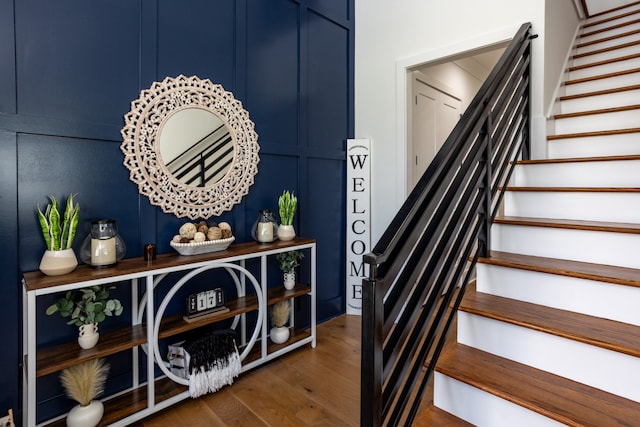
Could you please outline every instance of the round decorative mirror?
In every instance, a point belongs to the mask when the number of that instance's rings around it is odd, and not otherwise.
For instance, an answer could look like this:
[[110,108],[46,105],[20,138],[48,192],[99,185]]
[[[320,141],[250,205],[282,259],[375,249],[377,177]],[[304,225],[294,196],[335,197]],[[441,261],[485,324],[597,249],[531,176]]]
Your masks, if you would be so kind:
[[195,77],[181,76],[175,78],[167,77],[161,82],[156,82],[148,89],[142,91],[139,98],[131,103],[131,111],[125,115],[125,125],[121,132],[124,139],[121,149],[125,156],[124,164],[130,171],[130,179],[138,185],[140,193],[147,196],[152,204],[160,207],[165,212],[192,219],[206,219],[228,210],[241,201],[254,181],[259,160],[258,137],[248,113],[234,96],[220,85]]

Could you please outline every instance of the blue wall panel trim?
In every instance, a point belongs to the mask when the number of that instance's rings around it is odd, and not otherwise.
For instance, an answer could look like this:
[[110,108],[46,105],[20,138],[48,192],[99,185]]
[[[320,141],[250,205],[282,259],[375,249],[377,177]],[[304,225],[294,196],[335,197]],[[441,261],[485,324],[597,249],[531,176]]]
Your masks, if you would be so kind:
[[[159,253],[172,252],[168,242],[185,220],[163,212],[139,193],[122,161],[120,130],[132,101],[154,81],[181,74],[196,75],[221,84],[243,102],[256,126],[260,147],[259,171],[248,195],[233,210],[210,220],[231,222],[237,241],[248,241],[258,210],[268,208],[277,212],[277,199],[284,189],[293,190],[301,200],[294,224],[298,234],[318,240],[318,321],[323,321],[344,312],[345,141],[353,136],[353,0],[115,0],[84,3],[76,1],[1,0],[0,5],[0,191],[0,235],[4,236],[0,264],[0,286],[11,307],[0,314],[0,321],[12,326],[4,337],[11,368],[0,373],[0,409],[12,407],[20,419],[21,307],[20,272],[36,269],[45,246],[37,224],[35,206],[47,204],[49,194],[65,199],[70,192],[77,193],[82,213],[74,248],[77,252],[89,229],[91,219],[114,218],[127,245],[127,257],[141,256],[143,243],[156,242]],[[37,339],[69,340],[75,332],[60,322],[49,321],[43,313],[48,301],[41,301],[38,317],[43,328]],[[49,413],[66,412],[56,375],[44,381],[39,398],[51,401],[40,409]],[[108,387],[118,387],[120,372]],[[277,270],[269,280],[280,281]],[[302,277],[310,273],[302,268]]]
[[12,1],[2,1],[0,4],[0,40],[4,41],[0,46],[0,113],[14,114],[16,112],[15,63],[15,47],[14,6]]

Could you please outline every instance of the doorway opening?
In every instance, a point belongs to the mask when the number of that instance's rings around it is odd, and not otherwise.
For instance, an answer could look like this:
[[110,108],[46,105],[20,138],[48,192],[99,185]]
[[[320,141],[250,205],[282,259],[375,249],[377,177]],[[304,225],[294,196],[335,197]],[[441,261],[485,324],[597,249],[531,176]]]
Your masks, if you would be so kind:
[[406,140],[406,172],[407,194],[412,190],[446,139],[501,56],[508,42],[484,48],[456,56],[421,64],[406,68],[408,93]]

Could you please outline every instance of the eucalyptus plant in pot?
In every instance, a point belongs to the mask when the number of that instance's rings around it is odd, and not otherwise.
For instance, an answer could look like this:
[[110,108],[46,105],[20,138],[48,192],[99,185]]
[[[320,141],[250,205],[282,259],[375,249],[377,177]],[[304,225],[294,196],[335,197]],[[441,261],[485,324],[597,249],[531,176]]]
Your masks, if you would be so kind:
[[78,264],[76,256],[72,248],[72,244],[75,236],[79,218],[80,205],[74,202],[74,195],[70,194],[66,202],[64,213],[65,214],[61,215],[59,201],[53,196],[49,196],[51,201],[43,213],[38,206],[37,208],[38,218],[43,235],[47,248],[40,262],[39,268],[44,274],[52,276],[65,274],[74,270]]
[[293,251],[278,253],[276,257],[280,264],[280,268],[284,275],[284,284],[285,288],[289,290],[295,288],[295,269],[299,264],[299,260],[304,257],[303,253],[294,249]]
[[114,288],[103,285],[98,285],[67,292],[53,304],[46,309],[46,314],[49,315],[59,312],[62,317],[71,317],[67,324],[79,327],[78,343],[83,349],[93,348],[99,339],[98,324],[106,319],[107,316],[118,316],[122,314],[123,308],[121,302],[117,299],[110,298],[110,290]]
[[277,235],[279,240],[285,241],[292,240],[296,235],[293,225],[293,220],[297,205],[297,197],[291,192],[285,190],[278,200],[279,211],[281,223],[278,228]]

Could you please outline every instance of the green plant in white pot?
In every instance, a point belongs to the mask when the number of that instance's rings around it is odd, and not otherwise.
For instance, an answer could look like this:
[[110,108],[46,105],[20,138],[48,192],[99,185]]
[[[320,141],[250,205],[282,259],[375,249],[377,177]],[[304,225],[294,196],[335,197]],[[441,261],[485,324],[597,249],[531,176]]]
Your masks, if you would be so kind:
[[110,290],[114,288],[103,285],[97,285],[75,291],[68,291],[53,304],[48,307],[46,311],[46,315],[51,315],[57,312],[63,317],[71,317],[67,324],[78,326],[79,330],[78,342],[81,347],[86,349],[91,348],[96,344],[99,338],[98,328],[98,324],[106,319],[107,316],[118,316],[122,314],[123,308],[121,302],[117,299],[110,298]]
[[70,194],[66,202],[64,213],[61,215],[60,205],[54,196],[49,196],[51,203],[49,203],[43,213],[38,206],[37,212],[40,225],[47,248],[40,262],[39,268],[44,274],[54,276],[68,273],[74,270],[78,264],[76,256],[72,248],[73,241],[75,236],[79,218],[80,205],[74,202],[74,195]]
[[299,260],[305,256],[302,252],[296,250],[276,254],[276,259],[279,261],[281,270],[284,274],[284,285],[286,289],[290,290],[295,287],[295,269],[299,264]]
[[297,206],[297,198],[292,192],[284,191],[278,200],[279,212],[281,223],[278,228],[277,235],[279,240],[285,241],[292,240],[296,235],[293,225],[293,220]]

